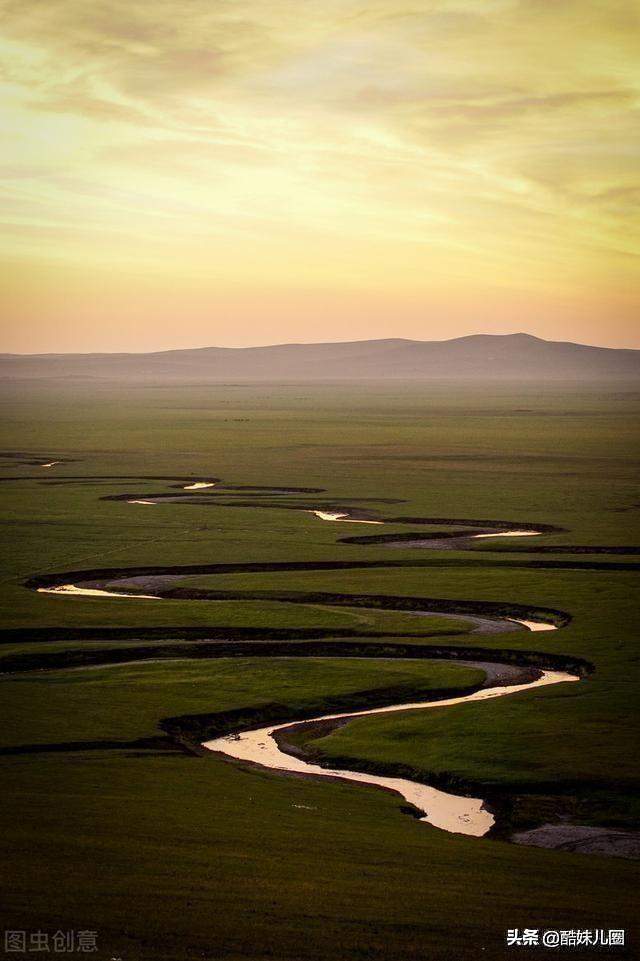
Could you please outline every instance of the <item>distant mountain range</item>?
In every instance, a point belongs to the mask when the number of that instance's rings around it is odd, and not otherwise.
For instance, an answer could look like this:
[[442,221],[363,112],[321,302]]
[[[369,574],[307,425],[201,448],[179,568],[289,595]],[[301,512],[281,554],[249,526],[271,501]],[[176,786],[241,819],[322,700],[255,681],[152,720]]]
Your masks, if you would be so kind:
[[0,378],[7,380],[52,380],[74,382],[214,383],[259,381],[398,380],[458,380],[475,381],[490,380],[563,381],[632,380],[640,376],[640,350],[603,348],[565,342],[546,341],[524,333],[509,335],[474,335],[443,341],[419,341],[392,339],[336,343],[274,345],[264,347],[183,349],[149,353],[0,355]]

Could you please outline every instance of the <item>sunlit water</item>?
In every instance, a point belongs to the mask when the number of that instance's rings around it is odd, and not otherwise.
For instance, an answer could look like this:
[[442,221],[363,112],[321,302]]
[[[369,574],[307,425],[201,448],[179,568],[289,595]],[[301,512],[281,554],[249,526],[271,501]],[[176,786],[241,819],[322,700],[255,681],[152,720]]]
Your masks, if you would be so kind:
[[47,588],[41,587],[36,589],[38,593],[45,593],[80,596],[103,597],[117,597],[133,599],[152,599],[156,600],[161,599],[154,595],[137,594],[127,593],[121,593],[95,588],[90,588],[80,587],[70,584]]
[[[292,726],[292,721],[215,739],[204,743],[205,748],[239,760],[278,770],[376,785],[399,794],[422,813],[421,820],[446,831],[478,837],[486,834],[494,823],[494,817],[485,807],[482,799],[455,795],[411,780],[322,767],[305,761],[281,751],[274,737],[276,733]],[[381,708],[321,716],[302,723],[311,724],[329,720],[367,716],[414,710],[436,709],[473,701],[487,700],[553,684],[580,680],[576,676],[563,672],[543,671],[539,678],[531,682],[504,687],[484,688],[469,695],[437,701],[393,705]],[[154,595],[125,593],[96,588],[66,584],[36,589],[41,593],[93,597],[111,597],[135,599],[161,599]],[[352,518],[345,512],[310,510],[312,514],[325,521],[380,525],[384,521]],[[534,632],[556,630],[557,626],[547,622],[514,618],[504,618]],[[475,538],[534,536],[540,532],[515,530],[470,535]],[[195,482],[182,489],[198,490],[215,486],[214,482]],[[132,499],[129,504],[156,505],[154,500]],[[40,466],[48,469],[61,462],[53,461]]]
[[507,618],[507,620],[524,626],[532,632],[540,632],[558,630],[557,625],[547,622],[513,618]]
[[[556,630],[558,626],[548,622],[514,618],[506,618],[510,621],[522,625],[533,632],[540,632]],[[534,531],[511,530],[499,532],[472,535],[475,539],[497,537],[537,536],[542,532]]]
[[313,514],[322,520],[326,521],[335,522],[360,523],[365,524],[374,524],[379,525],[384,523],[383,521],[377,520],[350,518],[347,513],[333,512],[318,510],[310,510],[306,512]]
[[[399,794],[422,813],[421,820],[448,832],[479,837],[485,835],[494,823],[494,817],[485,807],[482,799],[459,796],[407,779],[387,777],[340,769],[325,768],[285,753],[278,746],[273,735],[301,722],[289,722],[218,738],[204,743],[204,747],[232,758],[277,770],[317,776],[334,778],[382,787]],[[376,715],[415,710],[432,710],[474,701],[483,701],[557,683],[580,680],[575,676],[564,672],[544,671],[538,679],[531,682],[504,687],[484,688],[468,695],[437,701],[395,705],[361,711],[325,715],[302,723],[306,725],[328,720]]]
[[[117,597],[133,599],[163,599],[157,595],[151,595],[136,593],[117,592],[98,588],[91,588],[79,586],[70,583],[46,588],[44,587],[37,588],[37,592],[78,596],[111,597]],[[505,617],[502,621],[521,625],[531,631],[536,632],[556,630],[558,626],[548,622]],[[442,616],[438,611],[406,611],[407,616]],[[131,501],[127,503],[155,504],[153,501]],[[452,615],[444,614],[445,617],[458,617],[464,620],[464,614]],[[485,620],[491,624],[491,620],[478,618],[478,620]]]
[[528,531],[518,530],[510,530],[504,531],[478,534],[472,535],[474,539],[502,537],[537,536],[542,532],[526,530]]

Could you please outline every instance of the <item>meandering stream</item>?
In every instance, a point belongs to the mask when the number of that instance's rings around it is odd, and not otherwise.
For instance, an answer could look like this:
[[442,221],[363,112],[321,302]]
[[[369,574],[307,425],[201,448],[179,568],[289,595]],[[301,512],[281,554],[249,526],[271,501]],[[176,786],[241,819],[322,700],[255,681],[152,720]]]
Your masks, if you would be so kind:
[[[183,587],[178,583],[191,575],[308,570],[332,570],[422,565],[408,561],[348,561],[279,562],[229,565],[219,564],[167,567],[107,569],[39,575],[27,581],[27,586],[41,593],[89,598],[164,599],[202,600],[259,599],[282,602],[393,611],[410,617],[431,615],[470,622],[470,633],[494,634],[523,629],[534,632],[556,630],[570,619],[562,612],[528,608],[523,605],[399,597],[392,595],[350,595],[295,591],[235,592]],[[294,774],[351,781],[394,791],[419,811],[421,821],[450,832],[479,837],[485,835],[494,824],[494,816],[481,798],[452,793],[412,780],[322,766],[287,750],[286,733],[318,724],[344,723],[354,718],[409,711],[442,709],[465,703],[484,701],[551,685],[579,681],[581,676],[565,670],[548,669],[550,664],[568,664],[559,656],[525,652],[528,671],[506,679],[504,663],[475,664],[490,668],[483,687],[461,696],[324,715],[304,721],[288,721],[203,741],[204,748],[235,760]],[[376,518],[368,510],[288,502],[265,504],[263,500],[254,506],[307,511],[323,521],[369,524],[399,523],[467,527],[464,531],[431,532],[344,539],[347,543],[386,544],[392,547],[422,547],[432,550],[470,550],[473,541],[492,538],[531,537],[560,530],[540,524],[540,529],[502,522],[427,518]],[[252,506],[240,501],[220,502],[219,497],[247,497],[249,492],[265,497],[264,490],[279,494],[314,493],[311,489],[248,488],[218,487],[217,479],[181,483],[183,494],[111,495],[104,500],[126,500],[129,504],[187,503],[210,506]],[[458,651],[444,647],[434,657],[459,657]],[[196,499],[200,490],[216,486],[219,492]],[[513,665],[516,652],[511,651],[505,659]],[[502,667],[502,678],[494,669]]]
[[287,722],[227,736],[204,742],[204,748],[238,760],[285,772],[346,780],[387,789],[400,795],[422,813],[421,820],[445,831],[479,837],[486,834],[494,824],[494,815],[485,807],[483,799],[449,793],[416,781],[321,766],[307,761],[284,751],[276,739],[276,735],[328,721],[378,715],[416,710],[439,709],[470,702],[483,701],[553,684],[578,681],[579,677],[565,672],[542,671],[537,679],[525,683],[483,688],[467,695],[441,700],[392,705],[373,709],[324,715],[302,722]]

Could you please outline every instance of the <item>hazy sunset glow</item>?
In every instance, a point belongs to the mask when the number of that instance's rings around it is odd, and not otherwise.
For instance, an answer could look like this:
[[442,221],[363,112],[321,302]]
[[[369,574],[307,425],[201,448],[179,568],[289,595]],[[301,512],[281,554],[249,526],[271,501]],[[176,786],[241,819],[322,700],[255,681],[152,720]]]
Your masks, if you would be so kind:
[[169,0],[90,3],[82,0],[4,0],[2,10],[3,192],[3,351],[144,350],[182,346],[258,344],[400,336],[434,340],[468,333],[525,330],[540,336],[617,346],[638,346],[638,236],[632,233],[638,201],[638,8],[625,0],[416,0]]

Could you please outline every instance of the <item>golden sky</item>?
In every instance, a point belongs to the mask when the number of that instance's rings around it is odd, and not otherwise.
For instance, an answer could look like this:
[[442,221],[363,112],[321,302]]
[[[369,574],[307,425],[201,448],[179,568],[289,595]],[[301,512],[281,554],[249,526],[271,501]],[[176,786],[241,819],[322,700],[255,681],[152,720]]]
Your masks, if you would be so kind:
[[113,0],[0,0],[0,76],[3,115],[2,180],[2,351],[135,350],[392,337],[439,339],[471,333],[527,331],[546,338],[640,347],[638,316],[639,70],[640,6],[628,0]]

